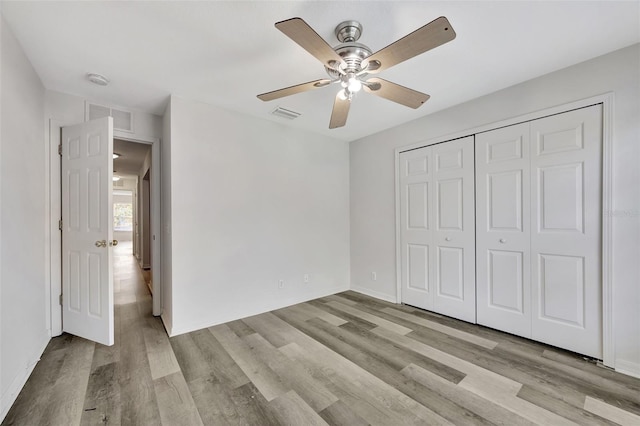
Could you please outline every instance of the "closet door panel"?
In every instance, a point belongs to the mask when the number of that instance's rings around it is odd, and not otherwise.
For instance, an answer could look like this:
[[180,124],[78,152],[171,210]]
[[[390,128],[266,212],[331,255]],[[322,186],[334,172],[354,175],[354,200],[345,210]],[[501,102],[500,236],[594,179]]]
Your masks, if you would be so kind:
[[433,234],[433,253],[432,260],[435,286],[433,311],[470,322],[476,323],[475,254],[474,149],[474,138],[472,136],[433,146],[435,195],[433,202],[436,219]]
[[597,105],[537,120],[531,123],[531,137],[532,193],[535,206],[532,212],[532,229],[531,236],[533,301],[532,337],[537,340],[597,358],[602,358],[601,259],[601,175],[602,115],[601,106]]
[[525,123],[476,135],[476,213],[477,323],[526,337],[531,336],[530,259],[530,176],[529,153],[529,124]]
[[433,253],[432,242],[432,192],[432,165],[431,148],[428,147],[400,154],[400,180],[401,268],[401,290],[402,302],[425,309],[432,309],[433,302],[432,289],[433,282],[431,269]]

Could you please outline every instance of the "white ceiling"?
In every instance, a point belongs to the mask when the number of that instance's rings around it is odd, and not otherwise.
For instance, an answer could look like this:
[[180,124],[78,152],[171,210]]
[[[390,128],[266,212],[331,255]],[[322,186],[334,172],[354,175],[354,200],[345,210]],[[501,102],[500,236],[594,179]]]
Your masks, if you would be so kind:
[[[138,2],[124,1],[90,2],[1,2],[2,13],[47,88],[133,109],[162,114],[170,94],[223,107],[243,113],[344,140],[353,140],[640,41],[640,1],[463,1],[292,1],[282,2],[264,1]],[[329,130],[328,123],[337,86],[332,86],[265,103],[256,98],[257,94],[308,81],[326,77],[322,64],[274,27],[275,22],[293,17],[301,17],[332,45],[338,44],[332,31],[339,22],[350,19],[360,20],[364,28],[360,41],[376,51],[440,16],[447,16],[457,34],[455,40],[379,74],[383,78],[431,95],[431,99],[421,108],[414,110],[362,92],[354,99],[346,127]],[[268,114],[279,105],[299,112],[303,115],[291,122]],[[85,79],[86,72],[103,73],[113,82],[107,87],[98,87]]]

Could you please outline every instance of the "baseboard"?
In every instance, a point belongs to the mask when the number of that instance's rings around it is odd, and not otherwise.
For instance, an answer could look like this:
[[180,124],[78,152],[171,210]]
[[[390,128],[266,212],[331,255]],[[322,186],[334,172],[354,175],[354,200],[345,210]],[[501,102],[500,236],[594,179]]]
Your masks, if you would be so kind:
[[18,396],[33,371],[51,338],[47,334],[39,344],[37,353],[32,356],[26,364],[26,368],[18,372],[5,392],[0,396],[0,422],[2,422],[8,413]]
[[615,360],[615,371],[624,374],[628,375],[633,377],[640,378],[640,364],[629,361],[623,360]]
[[351,285],[350,290],[372,297],[393,303],[398,303],[395,296],[391,296],[387,294],[373,290],[362,287]]
[[171,329],[167,328],[170,337],[171,337],[222,324],[251,316],[257,315],[300,303],[324,297],[349,290],[348,286],[335,287],[327,289],[322,289],[315,292],[311,292],[301,297],[294,297],[282,300],[276,304],[265,306],[261,309],[253,311],[247,311],[243,312],[238,316],[217,318],[213,320],[209,320],[205,322],[194,324],[188,324],[185,326],[172,327]]

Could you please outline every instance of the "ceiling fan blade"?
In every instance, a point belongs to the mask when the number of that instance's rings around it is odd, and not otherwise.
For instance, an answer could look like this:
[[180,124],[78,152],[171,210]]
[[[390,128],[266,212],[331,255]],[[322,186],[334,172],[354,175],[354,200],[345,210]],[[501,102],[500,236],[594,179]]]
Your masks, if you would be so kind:
[[367,58],[369,66],[367,73],[375,73],[391,67],[413,57],[453,40],[457,36],[446,17],[440,17],[384,48],[374,53]]
[[276,28],[282,32],[329,68],[338,69],[338,64],[344,64],[343,60],[324,39],[317,34],[302,18],[293,18],[275,23]]
[[380,78],[369,78],[363,85],[364,90],[370,93],[394,102],[416,109],[426,102],[430,97],[430,95],[422,93]]
[[276,99],[311,90],[318,88],[324,87],[330,84],[332,80],[324,79],[317,80],[292,86],[285,88],[257,95],[257,97],[263,101],[270,101]]
[[329,129],[332,129],[344,126],[346,123],[351,101],[349,99],[342,96],[342,91],[339,91],[335,99],[330,121]]

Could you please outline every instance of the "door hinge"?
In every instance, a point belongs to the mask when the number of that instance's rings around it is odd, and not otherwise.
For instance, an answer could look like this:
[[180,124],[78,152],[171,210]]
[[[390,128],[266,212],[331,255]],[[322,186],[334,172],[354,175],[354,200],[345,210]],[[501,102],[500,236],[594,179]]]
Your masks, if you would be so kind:
[[62,144],[59,144],[58,147],[58,153],[61,157],[62,155]]
[[59,230],[62,231],[63,229],[63,223],[62,219],[60,219],[58,224],[59,226]]
[[63,301],[63,296],[61,293],[59,296],[59,303],[62,307]]

